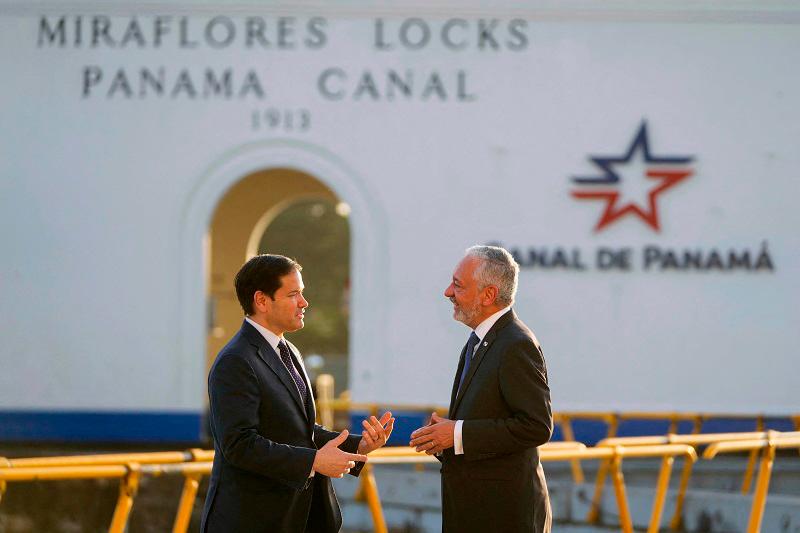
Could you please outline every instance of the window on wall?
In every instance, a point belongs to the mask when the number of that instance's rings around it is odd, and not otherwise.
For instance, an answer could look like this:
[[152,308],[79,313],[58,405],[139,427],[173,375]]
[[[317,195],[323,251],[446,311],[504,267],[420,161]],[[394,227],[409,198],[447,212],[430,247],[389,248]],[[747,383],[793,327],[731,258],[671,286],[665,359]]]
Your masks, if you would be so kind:
[[[259,245],[259,253],[273,253],[295,258],[303,267],[302,276],[306,288],[304,294],[310,304],[306,313],[305,328],[286,336],[299,347],[312,374],[325,373],[333,374],[336,381],[336,388],[339,392],[347,387],[347,358],[349,338],[348,323],[349,308],[350,232],[348,219],[349,209],[346,204],[325,200],[303,200],[292,204],[275,217],[265,230]],[[323,359],[310,358],[315,355]]]

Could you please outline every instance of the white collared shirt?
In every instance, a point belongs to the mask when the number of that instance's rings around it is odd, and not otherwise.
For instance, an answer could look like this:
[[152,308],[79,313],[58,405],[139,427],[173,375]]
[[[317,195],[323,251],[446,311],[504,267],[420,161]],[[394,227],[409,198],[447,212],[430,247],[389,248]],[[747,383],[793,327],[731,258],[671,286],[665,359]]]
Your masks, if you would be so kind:
[[245,320],[255,328],[265,339],[270,345],[277,354],[279,353],[278,346],[283,337],[277,335],[268,329],[252,320],[250,317],[246,316]]
[[[510,310],[511,305],[500,310],[488,317],[475,328],[474,332],[480,341],[474,346],[472,354],[465,354],[465,356],[473,357],[485,336],[496,322],[502,316]],[[455,425],[454,432],[454,454],[459,455],[464,454],[462,432],[463,420],[458,420]]]

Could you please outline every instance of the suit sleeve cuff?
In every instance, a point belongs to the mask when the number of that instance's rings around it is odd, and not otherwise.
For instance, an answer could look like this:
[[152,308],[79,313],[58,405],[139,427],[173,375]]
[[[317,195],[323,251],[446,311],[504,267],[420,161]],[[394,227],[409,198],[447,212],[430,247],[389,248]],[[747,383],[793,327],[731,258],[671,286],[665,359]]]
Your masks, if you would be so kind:
[[464,454],[463,446],[462,433],[463,420],[459,420],[455,422],[454,435],[454,451],[455,455],[460,455]]

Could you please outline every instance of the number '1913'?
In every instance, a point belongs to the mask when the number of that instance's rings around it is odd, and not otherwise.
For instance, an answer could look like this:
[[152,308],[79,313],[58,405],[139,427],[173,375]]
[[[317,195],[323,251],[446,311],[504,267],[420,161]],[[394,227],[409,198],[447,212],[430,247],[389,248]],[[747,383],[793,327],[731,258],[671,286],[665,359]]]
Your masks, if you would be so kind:
[[305,109],[293,109],[268,108],[251,111],[251,127],[253,131],[262,130],[275,130],[299,132],[303,132],[309,130],[311,126],[311,114],[309,110]]

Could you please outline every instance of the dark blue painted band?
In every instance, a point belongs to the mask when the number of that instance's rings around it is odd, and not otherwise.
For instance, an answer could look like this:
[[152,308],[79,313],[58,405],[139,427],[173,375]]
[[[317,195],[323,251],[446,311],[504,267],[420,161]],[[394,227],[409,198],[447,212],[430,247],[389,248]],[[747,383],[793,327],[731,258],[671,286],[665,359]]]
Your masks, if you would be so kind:
[[[38,411],[0,411],[0,442],[22,441],[41,442],[159,442],[198,442],[204,438],[204,417],[202,413],[171,412],[144,413],[140,412],[95,412],[73,411],[60,412]],[[411,431],[424,424],[429,413],[397,412],[395,429],[390,439],[392,445],[406,445]],[[619,426],[618,436],[647,435],[662,435],[667,433],[669,422],[655,421],[625,421]],[[701,432],[706,433],[755,431],[755,420],[729,419],[720,418],[705,421]],[[603,422],[574,420],[573,425],[576,439],[590,445],[605,437],[607,428]],[[791,431],[795,428],[789,418],[777,417],[766,420],[766,428],[782,431]],[[352,427],[360,432],[361,420],[368,414],[355,412],[351,416]],[[691,433],[691,423],[683,422],[679,425],[678,433]],[[561,428],[556,424],[553,440],[561,440]]]
[[97,412],[75,411],[0,411],[0,441],[77,442],[199,442],[203,435],[203,415],[199,413],[173,412]]
[[[394,412],[395,421],[394,430],[388,442],[391,445],[407,445],[412,431],[425,424],[430,413],[416,412]],[[617,436],[667,435],[670,424],[668,420],[632,420],[623,422],[619,425]],[[706,420],[703,424],[701,433],[720,433],[756,431],[756,417],[749,419],[729,419],[723,418]],[[607,436],[608,426],[600,421],[575,419],[572,424],[576,440],[592,446]],[[780,431],[794,431],[794,425],[789,417],[770,417],[765,420],[765,429]],[[351,431],[360,432],[362,427],[360,422],[370,414],[368,412],[351,412]],[[678,433],[692,433],[692,422],[680,422],[678,426]],[[552,440],[557,441],[564,440],[561,426],[556,424]]]

